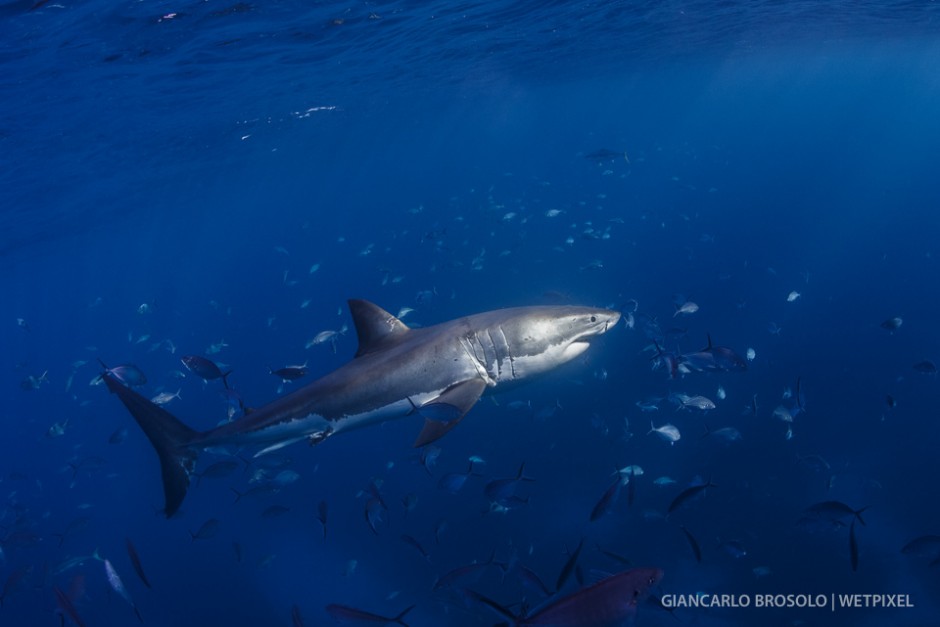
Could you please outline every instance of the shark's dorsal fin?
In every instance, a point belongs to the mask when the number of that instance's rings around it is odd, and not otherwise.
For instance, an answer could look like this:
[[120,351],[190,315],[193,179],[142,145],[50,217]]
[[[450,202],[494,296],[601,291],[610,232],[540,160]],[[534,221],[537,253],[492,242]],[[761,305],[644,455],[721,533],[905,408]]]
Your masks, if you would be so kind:
[[379,350],[390,341],[402,336],[410,330],[401,320],[369,301],[358,299],[349,299],[348,304],[355,328],[357,332],[359,346],[355,356],[358,357]]

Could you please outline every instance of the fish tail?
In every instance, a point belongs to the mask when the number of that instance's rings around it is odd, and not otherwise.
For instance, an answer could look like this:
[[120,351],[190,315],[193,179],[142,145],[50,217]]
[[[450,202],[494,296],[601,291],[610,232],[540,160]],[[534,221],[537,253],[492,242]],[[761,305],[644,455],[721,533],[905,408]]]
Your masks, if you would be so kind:
[[223,384],[225,389],[230,389],[227,379],[228,376],[232,374],[232,370],[231,370],[223,374],[222,375],[221,379],[222,377]]
[[[856,519],[864,526],[866,526],[865,522],[861,515],[861,514],[871,506],[866,506],[860,509],[853,512]],[[854,520],[853,523],[854,525]]]
[[495,546],[492,550],[490,555],[488,559],[484,564],[489,565],[495,563],[496,559],[496,550]]
[[404,616],[409,613],[416,606],[414,605],[408,607],[399,614],[393,618],[390,622],[393,623],[402,625],[404,627],[409,627],[403,620]]
[[500,623],[515,626],[519,624],[519,618],[515,615],[507,608],[482,594],[466,588],[465,592],[471,599],[489,608],[499,615],[507,620],[507,623]]
[[516,479],[520,481],[527,481],[531,482],[536,480],[534,478],[525,476],[524,471],[525,465],[525,461],[523,461],[517,473]]
[[168,519],[179,509],[188,489],[198,453],[192,446],[200,433],[188,427],[168,412],[126,386],[106,371],[102,376],[110,392],[116,394],[135,419],[155,449],[160,460],[165,498],[164,512]]

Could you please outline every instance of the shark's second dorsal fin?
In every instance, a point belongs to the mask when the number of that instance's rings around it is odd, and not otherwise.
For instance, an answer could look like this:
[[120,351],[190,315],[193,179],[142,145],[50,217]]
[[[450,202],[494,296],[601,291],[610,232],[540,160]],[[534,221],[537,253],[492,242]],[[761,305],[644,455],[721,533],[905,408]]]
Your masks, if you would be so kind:
[[369,301],[358,299],[349,299],[348,304],[358,338],[358,349],[355,356],[358,357],[379,350],[390,341],[400,337],[410,330],[401,320]]

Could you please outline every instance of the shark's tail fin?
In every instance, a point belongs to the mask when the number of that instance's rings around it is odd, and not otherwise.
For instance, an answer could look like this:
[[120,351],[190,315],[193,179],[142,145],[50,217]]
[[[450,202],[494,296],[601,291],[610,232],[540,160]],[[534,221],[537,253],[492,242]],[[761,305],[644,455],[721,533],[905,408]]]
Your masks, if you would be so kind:
[[129,388],[108,372],[104,372],[102,377],[110,392],[116,394],[135,419],[155,449],[160,459],[165,497],[164,513],[168,519],[179,509],[190,483],[190,475],[193,471],[197,457],[197,451],[191,445],[198,435],[196,431],[186,426],[167,411]]

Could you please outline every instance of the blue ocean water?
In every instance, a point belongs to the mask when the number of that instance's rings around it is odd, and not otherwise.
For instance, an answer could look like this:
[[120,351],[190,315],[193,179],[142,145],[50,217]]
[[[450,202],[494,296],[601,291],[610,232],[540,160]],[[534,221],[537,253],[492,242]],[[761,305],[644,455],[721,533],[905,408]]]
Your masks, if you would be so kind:
[[[937,147],[940,143],[940,12],[933,2],[736,3],[88,2],[17,0],[0,3],[0,249],[3,418],[0,422],[0,625],[68,624],[58,588],[87,625],[129,625],[138,620],[93,552],[110,563],[146,625],[333,625],[325,606],[336,603],[392,618],[411,605],[409,625],[488,625],[503,619],[462,591],[471,588],[519,613],[544,601],[521,574],[524,565],[553,592],[563,566],[583,539],[577,569],[558,596],[628,565],[664,569],[655,597],[739,594],[753,606],[664,610],[647,600],[638,604],[638,625],[927,625],[940,612],[938,539],[916,554],[900,550],[917,537],[939,534],[937,373],[925,371],[940,360]],[[221,382],[204,382],[180,364],[181,355],[204,355],[223,365],[247,405],[260,406],[352,360],[357,342],[346,304],[348,298],[367,298],[416,327],[512,305],[582,304],[631,311],[634,317],[596,340],[582,358],[519,390],[483,398],[457,428],[423,453],[412,448],[421,419],[412,417],[257,458],[206,452],[197,470],[228,459],[238,468],[194,481],[180,513],[165,520],[158,457],[125,408],[95,380],[101,365],[136,364],[146,375],[143,395],[180,392],[165,408],[193,428],[207,429],[229,418]],[[745,372],[676,372],[654,367],[657,351],[689,354],[707,345],[754,353]],[[905,594],[914,608],[844,608],[832,594]],[[754,608],[760,594],[825,595],[825,608]],[[604,517],[589,519],[618,468],[641,467]],[[514,476],[524,462],[526,477],[509,508],[488,502],[487,482]],[[805,519],[808,507],[835,500],[863,514]],[[435,590],[435,581],[456,568],[486,561],[494,552],[497,563]],[[715,410],[676,410],[670,394],[708,396]],[[705,495],[665,516],[683,489],[709,479]],[[307,363],[307,377],[284,385],[268,369]],[[676,425],[682,437],[672,445],[650,432],[650,423]],[[386,505],[373,532],[364,513],[377,492]],[[135,545],[151,588],[135,574],[124,539]],[[481,459],[457,492],[451,473],[466,473],[472,455]],[[319,331],[351,330],[307,348]],[[736,428],[741,438],[725,442],[715,431]],[[218,531],[192,538],[212,518]],[[261,496],[235,496],[268,485]],[[683,528],[697,540],[698,561]],[[689,300],[698,311],[675,314]]]

